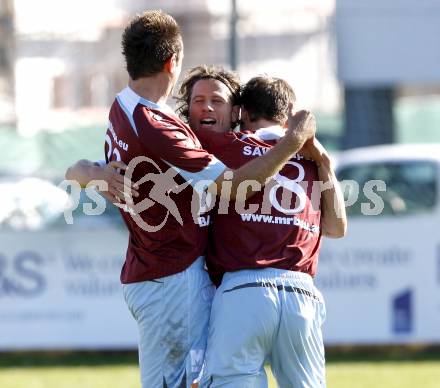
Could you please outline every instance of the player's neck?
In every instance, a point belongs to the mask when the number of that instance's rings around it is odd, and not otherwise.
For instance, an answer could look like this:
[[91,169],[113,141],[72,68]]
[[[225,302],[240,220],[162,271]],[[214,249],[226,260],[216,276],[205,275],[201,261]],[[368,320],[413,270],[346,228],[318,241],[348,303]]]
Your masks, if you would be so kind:
[[244,124],[245,129],[254,132],[262,128],[266,128],[274,126],[281,126],[277,122],[264,119],[259,119],[255,121],[249,121],[245,123]]
[[144,98],[154,103],[159,104],[165,104],[170,93],[172,89],[172,85],[168,77],[161,73],[160,73],[153,76],[140,78],[136,80],[129,79],[128,85],[135,93]]

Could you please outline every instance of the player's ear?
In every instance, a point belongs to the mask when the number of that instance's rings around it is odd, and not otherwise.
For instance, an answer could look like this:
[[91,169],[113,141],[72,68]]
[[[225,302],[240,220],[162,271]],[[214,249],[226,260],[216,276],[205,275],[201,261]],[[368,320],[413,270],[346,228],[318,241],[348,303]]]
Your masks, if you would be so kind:
[[232,126],[234,127],[239,123],[240,117],[240,106],[238,105],[234,105],[232,108],[231,114],[231,118]]
[[247,110],[242,107],[241,110],[241,121],[244,123],[249,123],[250,119],[249,121],[249,115],[247,111]]
[[164,70],[169,73],[173,75],[176,70],[177,66],[177,54],[174,53],[164,64]]

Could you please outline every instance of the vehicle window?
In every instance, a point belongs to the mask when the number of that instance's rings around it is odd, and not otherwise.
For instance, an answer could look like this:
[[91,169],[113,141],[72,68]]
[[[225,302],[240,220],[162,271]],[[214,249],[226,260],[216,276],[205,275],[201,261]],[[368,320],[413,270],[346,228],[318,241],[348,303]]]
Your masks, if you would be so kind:
[[[383,202],[383,209],[378,215],[398,215],[430,212],[437,204],[437,190],[438,180],[436,163],[429,161],[405,161],[403,162],[392,162],[361,164],[343,167],[337,171],[338,178],[341,182],[351,180],[357,183],[359,190],[359,196],[355,203],[347,208],[347,214],[351,216],[358,216],[365,215],[365,204],[372,205],[373,201],[378,203],[378,195]],[[386,191],[380,191],[369,186],[367,182],[373,180],[385,181]],[[345,200],[350,201],[349,196],[354,194],[357,189],[351,184],[343,184]]]

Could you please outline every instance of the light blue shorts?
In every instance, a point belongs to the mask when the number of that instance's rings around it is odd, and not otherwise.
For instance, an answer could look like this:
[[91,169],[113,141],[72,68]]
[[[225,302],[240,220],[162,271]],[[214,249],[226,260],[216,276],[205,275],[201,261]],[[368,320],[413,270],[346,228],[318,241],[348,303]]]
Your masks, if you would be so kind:
[[193,382],[198,380],[204,360],[206,345],[209,317],[214,288],[204,267],[204,258],[198,258],[188,269],[177,274],[153,280],[123,285],[124,298],[133,316],[137,322],[139,333],[139,361],[143,388],[189,388]]
[[243,388],[262,388],[268,386],[264,365],[268,361],[280,388],[312,388],[325,387],[325,361],[321,327],[325,318],[325,305],[321,294],[314,285],[311,277],[307,274],[279,269],[266,268],[261,270],[244,270],[225,274],[221,285],[215,294],[211,314],[205,370],[202,387]]

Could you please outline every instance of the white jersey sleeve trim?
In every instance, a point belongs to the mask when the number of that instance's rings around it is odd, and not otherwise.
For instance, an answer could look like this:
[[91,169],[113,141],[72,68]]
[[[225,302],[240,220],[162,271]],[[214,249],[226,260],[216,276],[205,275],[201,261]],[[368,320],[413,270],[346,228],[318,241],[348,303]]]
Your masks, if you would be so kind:
[[212,183],[227,169],[226,165],[217,158],[213,157],[213,159],[209,163],[203,170],[193,173],[177,167],[168,162],[164,160],[168,165],[176,171],[189,183],[194,187],[200,182],[208,182]]

